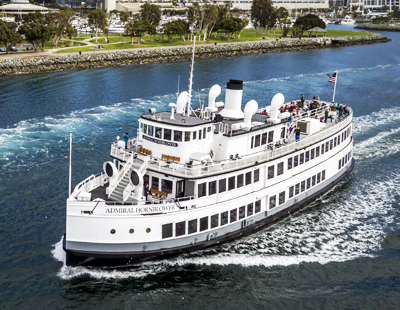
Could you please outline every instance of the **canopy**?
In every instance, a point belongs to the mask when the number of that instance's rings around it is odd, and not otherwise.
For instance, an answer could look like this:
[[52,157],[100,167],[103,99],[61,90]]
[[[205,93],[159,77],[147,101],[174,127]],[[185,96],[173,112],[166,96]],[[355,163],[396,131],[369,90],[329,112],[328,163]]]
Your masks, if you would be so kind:
[[319,27],[316,27],[308,30],[307,31],[309,34],[310,37],[314,31],[316,34],[316,38],[318,35],[318,33],[324,33],[324,37],[325,37],[327,30],[324,29]]

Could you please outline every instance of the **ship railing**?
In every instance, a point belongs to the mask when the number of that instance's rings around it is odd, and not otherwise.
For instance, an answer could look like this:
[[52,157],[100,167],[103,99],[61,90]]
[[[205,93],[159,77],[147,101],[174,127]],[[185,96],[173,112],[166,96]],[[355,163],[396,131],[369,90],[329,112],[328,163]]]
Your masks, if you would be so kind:
[[[111,156],[122,160],[123,161],[127,161],[132,155],[133,151],[128,151],[124,149],[124,147],[119,146],[117,141],[111,144],[111,150],[110,154]],[[134,148],[135,152],[137,148],[137,139],[135,138],[128,141],[132,141]]]
[[[166,163],[166,162],[156,158],[150,158],[148,163],[152,170],[156,170],[162,173],[172,174],[183,177],[211,175],[236,169],[254,165],[255,162],[264,162],[284,155],[299,149],[315,144],[316,142],[328,137],[341,130],[350,124],[352,119],[352,110],[349,108],[349,114],[339,119],[336,119],[336,123],[332,126],[323,129],[319,132],[315,133],[308,137],[302,137],[300,141],[287,143],[287,139],[283,139],[279,142],[270,143],[265,145],[263,149],[256,153],[232,158],[216,162],[209,162],[202,164],[192,165],[194,164]],[[323,108],[315,112],[317,116],[320,115],[322,116],[325,110]],[[116,151],[115,151],[110,154],[114,155]]]
[[109,180],[109,178],[106,174],[102,173],[98,174],[89,176],[89,177],[82,181],[75,187],[73,192],[71,193],[70,197],[74,198],[78,196],[79,193],[84,192],[89,192],[96,188],[100,186],[104,186]]

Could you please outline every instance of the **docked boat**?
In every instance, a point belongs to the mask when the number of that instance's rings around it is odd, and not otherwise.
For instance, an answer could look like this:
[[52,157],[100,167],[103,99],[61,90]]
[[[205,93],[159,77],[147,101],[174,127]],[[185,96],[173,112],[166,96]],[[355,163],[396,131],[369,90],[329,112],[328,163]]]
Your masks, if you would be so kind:
[[[297,106],[293,111],[293,103],[286,102],[282,93],[274,95],[270,104],[263,98],[248,101],[242,111],[242,97],[245,86],[241,80],[231,80],[227,83],[224,101],[218,101],[222,88],[217,84],[210,88],[207,107],[193,110],[191,100],[192,78],[191,74],[189,90],[180,93],[176,103],[171,103],[168,111],[156,111],[153,107],[138,119],[137,135],[126,142],[119,140],[111,143],[110,160],[103,162],[103,172],[90,176],[78,184],[67,199],[66,208],[66,232],[63,239],[63,247],[66,253],[66,264],[72,266],[118,266],[167,257],[219,245],[251,234],[275,223],[307,205],[330,189],[348,175],[354,167],[352,129],[353,112],[349,107],[341,116],[329,103],[321,101],[312,103],[312,110],[305,111]],[[300,131],[300,140],[296,141],[293,130],[298,127]],[[331,118],[325,123],[325,109],[330,109]]]
[[353,25],[355,24],[355,20],[350,17],[351,16],[346,16],[345,19],[341,20],[341,25]]

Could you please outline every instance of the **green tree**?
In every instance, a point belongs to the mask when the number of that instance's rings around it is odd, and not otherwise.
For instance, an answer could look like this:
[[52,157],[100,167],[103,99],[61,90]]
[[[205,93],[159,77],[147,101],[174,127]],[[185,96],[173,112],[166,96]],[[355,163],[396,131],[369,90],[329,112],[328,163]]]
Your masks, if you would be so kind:
[[179,35],[182,37],[186,33],[186,29],[184,27],[183,23],[177,20],[169,22],[163,24],[164,33],[168,35],[169,41],[171,43],[174,35]]
[[146,34],[155,34],[156,32],[156,28],[155,26],[150,24],[149,22],[141,20],[135,20],[133,21],[129,21],[129,22],[125,24],[125,34],[129,36],[131,36],[131,42],[133,41],[132,37],[134,36],[138,36],[138,44],[139,44],[142,37]]
[[140,18],[142,21],[146,21],[150,24],[156,27],[159,25],[161,18],[161,12],[160,7],[154,4],[153,4],[146,3],[139,7],[141,8],[139,12],[140,14]]
[[23,35],[28,42],[32,44],[32,45],[36,52],[39,46],[43,52],[45,43],[50,40],[53,33],[52,27],[47,25],[45,19],[42,14],[38,13],[32,14],[34,13],[30,13],[25,16],[23,24],[19,27],[18,32]]
[[130,14],[128,12],[124,11],[123,10],[120,14],[120,21],[124,23],[128,22],[129,18],[130,18]]
[[98,9],[91,11],[88,15],[88,25],[96,35],[96,43],[98,42],[97,38],[98,32],[103,31],[103,30],[107,25],[107,16],[105,12],[100,9]]
[[0,19],[0,42],[6,49],[6,53],[7,55],[11,47],[16,45],[22,42],[22,37],[17,31],[17,24],[13,22],[6,22]]
[[297,19],[294,25],[297,26],[301,26],[306,30],[316,27],[319,27],[324,29],[326,28],[326,24],[317,16],[312,14],[309,14],[298,18]]
[[260,33],[261,29],[270,28],[272,23],[271,21],[274,17],[275,19],[274,13],[275,9],[272,4],[272,0],[254,0],[251,7],[251,19],[256,29],[256,33]]
[[230,18],[231,19],[226,19],[221,22],[220,26],[222,30],[224,30],[227,34],[228,40],[232,37],[233,37],[235,33],[238,29],[238,23],[236,19]]
[[71,39],[77,35],[77,31],[72,25],[72,21],[76,13],[76,12],[71,9],[67,7],[63,7],[60,11],[47,14],[46,17],[46,23],[53,28],[52,40],[53,42],[53,47],[57,47],[59,41],[63,38],[67,38]]

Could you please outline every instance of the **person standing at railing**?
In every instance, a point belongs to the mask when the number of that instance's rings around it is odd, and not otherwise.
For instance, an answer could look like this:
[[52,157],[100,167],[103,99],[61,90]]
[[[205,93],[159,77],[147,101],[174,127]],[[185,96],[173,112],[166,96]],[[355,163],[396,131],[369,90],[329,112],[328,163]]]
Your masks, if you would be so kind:
[[125,144],[125,150],[127,150],[128,146],[129,137],[127,132],[126,132],[123,137]]
[[295,130],[295,141],[298,142],[300,141],[300,134],[301,130],[300,132],[300,127],[297,127]]
[[148,197],[149,191],[149,184],[147,183],[145,183],[144,192],[145,200],[146,202]]

